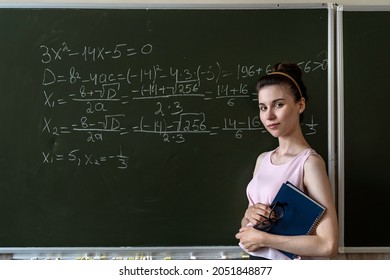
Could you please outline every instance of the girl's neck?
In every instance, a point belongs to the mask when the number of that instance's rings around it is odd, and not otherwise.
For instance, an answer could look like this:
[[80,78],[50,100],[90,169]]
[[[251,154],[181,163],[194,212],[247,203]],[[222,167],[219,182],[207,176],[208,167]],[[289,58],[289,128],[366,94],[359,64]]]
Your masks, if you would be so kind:
[[279,141],[279,145],[277,149],[278,154],[281,155],[296,155],[308,148],[310,148],[310,146],[303,136],[302,134],[299,135],[294,137],[284,138],[281,137],[277,140]]

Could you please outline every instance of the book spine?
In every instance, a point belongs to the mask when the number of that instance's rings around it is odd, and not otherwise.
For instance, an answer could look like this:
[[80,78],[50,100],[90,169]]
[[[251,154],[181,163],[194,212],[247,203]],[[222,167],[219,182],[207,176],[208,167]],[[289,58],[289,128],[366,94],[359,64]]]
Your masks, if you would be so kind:
[[312,225],[309,229],[307,233],[307,235],[308,235],[312,234],[319,223],[325,214],[325,209],[324,211],[320,213]]

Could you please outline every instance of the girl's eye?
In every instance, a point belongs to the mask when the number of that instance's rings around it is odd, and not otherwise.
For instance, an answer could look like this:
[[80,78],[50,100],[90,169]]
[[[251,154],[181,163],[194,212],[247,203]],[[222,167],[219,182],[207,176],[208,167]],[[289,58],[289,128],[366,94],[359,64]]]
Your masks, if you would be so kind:
[[275,102],[275,107],[278,108],[282,107],[284,104],[280,102],[276,103]]
[[261,105],[259,107],[260,111],[265,111],[266,109],[266,107]]

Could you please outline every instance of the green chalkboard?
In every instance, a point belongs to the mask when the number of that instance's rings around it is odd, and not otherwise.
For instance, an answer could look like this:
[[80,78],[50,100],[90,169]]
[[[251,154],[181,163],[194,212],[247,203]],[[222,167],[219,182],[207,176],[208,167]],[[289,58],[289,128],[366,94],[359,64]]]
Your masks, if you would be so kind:
[[371,252],[381,247],[390,248],[390,231],[386,222],[387,217],[385,207],[387,205],[390,194],[388,186],[390,181],[389,166],[388,160],[390,156],[388,147],[390,140],[388,133],[388,105],[390,101],[390,92],[387,82],[390,72],[388,66],[390,60],[388,27],[390,26],[390,11],[347,11],[343,11],[344,85],[344,156],[345,160],[344,189],[344,247],[369,247]]
[[258,153],[275,147],[276,143],[260,124],[254,87],[258,76],[266,73],[274,63],[282,61],[297,62],[302,67],[310,96],[303,129],[310,143],[327,160],[327,80],[328,12],[327,8],[309,9],[275,9],[256,10],[202,9],[0,9],[0,112],[1,116],[0,175],[0,243],[2,247],[55,247],[192,246],[237,245],[235,235],[247,205],[246,190]]

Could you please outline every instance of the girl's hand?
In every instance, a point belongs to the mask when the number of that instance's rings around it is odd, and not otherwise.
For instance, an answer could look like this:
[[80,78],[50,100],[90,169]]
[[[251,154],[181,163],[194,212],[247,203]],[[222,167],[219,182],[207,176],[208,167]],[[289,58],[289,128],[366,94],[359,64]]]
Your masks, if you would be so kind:
[[240,242],[248,252],[255,251],[263,247],[262,243],[264,232],[257,230],[250,226],[246,226],[248,227],[242,227],[236,235],[235,237],[240,240]]
[[269,217],[271,210],[271,208],[267,205],[259,203],[249,206],[245,213],[244,217],[253,225],[255,225],[263,221]]

